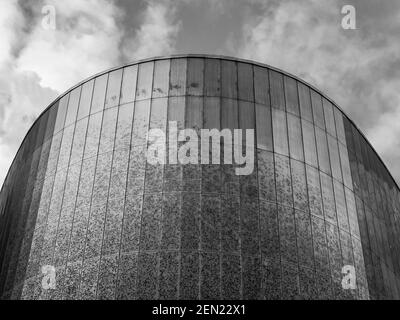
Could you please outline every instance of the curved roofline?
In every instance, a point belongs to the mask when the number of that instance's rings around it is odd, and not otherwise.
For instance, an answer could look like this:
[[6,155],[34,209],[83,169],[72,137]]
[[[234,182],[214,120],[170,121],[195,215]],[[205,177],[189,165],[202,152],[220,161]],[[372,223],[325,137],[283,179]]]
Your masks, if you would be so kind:
[[40,114],[32,124],[23,138],[5,177],[3,183],[0,193],[2,192],[10,171],[15,161],[17,155],[25,140],[36,123],[43,115],[54,103],[79,86],[95,78],[110,72],[137,64],[154,61],[178,58],[200,58],[219,59],[250,64],[270,69],[290,77],[302,83],[315,91],[334,105],[350,122],[358,131],[375,153],[385,168],[400,193],[400,188],[387,166],[378,153],[364,134],[354,122],[333,99],[329,97],[316,87],[297,76],[281,69],[267,64],[241,58],[237,58],[230,56],[207,54],[171,54],[173,55],[157,56],[143,59],[139,59],[116,67],[113,67],[97,73],[79,82],[65,91],[52,101]]

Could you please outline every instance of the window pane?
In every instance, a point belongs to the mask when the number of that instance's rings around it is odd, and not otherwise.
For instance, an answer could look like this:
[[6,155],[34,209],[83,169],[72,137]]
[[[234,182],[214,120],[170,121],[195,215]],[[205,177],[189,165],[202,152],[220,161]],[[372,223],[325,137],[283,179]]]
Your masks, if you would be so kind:
[[160,60],[155,62],[154,69],[155,67],[154,73],[154,77],[153,90],[152,97],[155,98],[160,97],[164,97],[168,96],[169,80],[170,64],[170,60],[168,59],[164,59],[166,60]]
[[311,105],[310,91],[309,87],[300,82],[296,82],[298,83],[298,89],[300,106],[301,116],[302,118],[307,120],[313,122],[312,108]]
[[219,96],[221,92],[221,79],[220,60],[218,59],[205,59],[205,68],[204,95],[207,96]]
[[119,107],[118,120],[116,136],[115,143],[115,149],[129,148],[131,140],[131,131],[133,119],[134,105],[133,103],[123,105]]
[[237,100],[222,98],[221,101],[221,128],[223,129],[227,128],[233,130],[233,129],[237,129],[239,128],[238,117],[238,102]]
[[274,145],[274,151],[281,154],[288,155],[288,145],[287,132],[286,117],[286,113],[283,111],[272,108],[273,133]]
[[171,63],[170,70],[170,81],[169,96],[178,96],[185,95],[186,93],[186,85],[187,63],[187,59],[172,59],[170,63]]
[[288,127],[289,140],[290,152],[290,156],[295,159],[299,160],[304,161],[303,149],[302,136],[301,127],[301,123],[300,118],[297,117],[288,113],[287,115]]
[[307,121],[301,119],[302,125],[303,138],[305,157],[305,162],[316,167],[318,166],[317,159],[317,155],[315,139],[315,135],[314,128],[313,124]]
[[269,84],[269,80],[268,69],[257,66],[254,66],[254,76],[255,98],[255,102],[260,104],[264,104],[265,105],[270,106]]
[[150,105],[150,100],[141,101],[135,102],[134,115],[132,134],[132,138],[131,142],[133,146],[141,146],[146,145],[146,142],[149,123]]
[[300,116],[299,105],[297,87],[297,81],[290,77],[286,76],[284,77],[285,91],[286,106],[287,112],[288,112],[292,113],[298,116]]
[[112,151],[114,147],[115,134],[116,128],[117,115],[118,109],[116,108],[112,108],[114,109],[109,109],[104,111],[100,141],[99,150],[99,154],[102,154],[106,152]]
[[284,89],[283,86],[283,79],[282,74],[273,70],[268,71],[270,75],[270,79],[271,101],[271,105],[274,109],[275,108],[282,110],[285,110]]
[[122,73],[123,69],[119,69],[110,73],[109,76],[107,89],[105,105],[105,109],[113,107],[118,105],[119,103],[120,95],[121,83]]
[[56,122],[58,110],[58,107],[59,101],[57,101],[50,107],[49,111],[50,111],[46,128],[45,137],[44,135],[44,140],[46,140],[52,136],[54,131],[54,127]]
[[220,129],[220,99],[218,98],[205,98],[204,103],[204,128],[207,129]]
[[71,153],[71,164],[75,163],[82,160],[83,153],[85,142],[86,133],[88,121],[88,117],[77,122],[76,125],[72,150]]
[[274,157],[272,152],[262,151],[264,150],[258,150],[258,158],[257,156],[258,164],[257,166],[258,170],[259,194],[260,200],[275,202],[276,200],[275,186]]
[[54,134],[58,133],[62,128],[64,128],[65,119],[67,111],[68,102],[69,98],[69,94],[67,94],[60,99],[58,103],[58,109],[57,116],[54,128]]
[[298,209],[304,211],[309,211],[308,207],[308,203],[307,186],[306,181],[305,166],[303,162],[297,161],[291,159],[290,164],[291,162],[291,171],[293,187],[294,206]]
[[343,145],[339,143],[339,148],[340,158],[342,169],[343,177],[345,186],[346,186],[352,190],[353,188],[352,184],[352,180],[349,161],[348,155],[347,148],[343,146]]
[[327,175],[321,172],[321,185],[322,189],[323,203],[325,218],[328,221],[333,224],[337,224],[336,214],[335,207],[335,202],[334,198],[333,189],[332,179]]
[[349,229],[348,219],[347,214],[346,204],[344,192],[344,188],[342,184],[334,180],[333,183],[334,183],[334,187],[335,201],[338,219],[339,227],[344,230],[348,231]]
[[168,98],[163,98],[161,99],[156,99],[152,100],[151,111],[150,124],[150,128],[156,128],[161,129],[165,132],[167,125]]
[[322,204],[321,194],[320,183],[319,171],[316,169],[307,165],[306,166],[307,183],[308,189],[310,209],[311,213],[318,216],[323,217]]
[[71,124],[76,121],[77,113],[81,92],[81,86],[80,86],[76,88],[70,93],[70,96],[68,104],[68,110],[66,115],[65,126],[67,126]]
[[89,122],[88,127],[85,147],[84,156],[85,159],[91,157],[96,156],[98,150],[100,134],[101,129],[102,117],[102,113],[98,113],[89,117]]
[[329,151],[330,161],[332,168],[332,174],[334,178],[340,181],[342,181],[342,176],[340,164],[340,159],[339,154],[338,143],[336,139],[329,135],[327,135],[328,141]]
[[82,89],[79,106],[78,115],[77,119],[79,120],[89,115],[92,96],[94,83],[94,79],[90,81],[83,84]]
[[321,128],[321,129],[325,129],[324,115],[323,110],[322,103],[322,99],[320,95],[316,92],[313,90],[311,90],[311,96],[313,115],[315,125]]
[[138,72],[138,76],[136,94],[136,100],[142,100],[151,98],[152,88],[153,70],[154,66],[154,62],[147,62],[139,65]]
[[103,110],[104,106],[106,90],[107,83],[108,77],[108,73],[107,73],[95,79],[94,90],[93,94],[91,110],[90,113],[92,114],[97,112]]
[[343,117],[341,112],[338,108],[334,107],[334,114],[336,127],[337,135],[338,140],[345,145],[346,145],[346,139],[343,121]]
[[138,65],[135,65],[124,68],[123,74],[123,78],[121,92],[120,105],[131,102],[135,100],[136,89],[137,75]]
[[252,65],[251,65],[247,63],[238,63],[238,77],[239,99],[241,100],[250,101],[254,101],[253,75],[253,70]]
[[221,82],[222,89],[221,93],[223,97],[232,98],[236,99],[237,97],[237,68],[236,63],[232,61],[222,60],[221,61]]
[[276,188],[277,202],[289,206],[293,206],[292,189],[291,182],[290,165],[289,158],[281,155],[275,154],[275,168]]
[[323,98],[323,104],[324,114],[327,132],[333,136],[334,137],[336,137],[335,118],[334,120],[333,106],[332,103],[327,100],[328,99]]
[[317,145],[317,149],[318,155],[319,165],[321,170],[328,174],[332,174],[331,173],[328,148],[327,143],[326,132],[316,127],[315,129]]
[[257,143],[257,147],[266,150],[273,151],[272,134],[272,127],[271,110],[269,106],[264,105],[256,104],[256,117]]
[[200,96],[203,95],[204,75],[204,60],[200,58],[189,58],[187,64],[188,62],[187,81],[187,94],[190,95]]

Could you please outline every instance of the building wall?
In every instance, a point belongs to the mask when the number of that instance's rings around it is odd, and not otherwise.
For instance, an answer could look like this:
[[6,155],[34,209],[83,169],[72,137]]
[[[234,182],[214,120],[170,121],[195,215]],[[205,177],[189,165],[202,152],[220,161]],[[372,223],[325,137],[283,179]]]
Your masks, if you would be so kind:
[[[0,194],[0,296],[4,299],[292,299],[398,299],[400,294],[399,267],[399,189],[379,157],[349,119],[326,97],[303,82],[275,69],[257,64],[224,57],[183,56],[144,61],[98,75],[73,88],[51,105],[32,126],[15,158]],[[234,175],[234,165],[151,165],[146,162],[147,131],[154,128],[166,129],[168,121],[177,121],[179,128],[255,129],[255,168],[251,176]],[[341,286],[344,265],[355,266],[358,289],[345,291]],[[56,267],[56,289],[43,290],[41,268],[46,264]]]

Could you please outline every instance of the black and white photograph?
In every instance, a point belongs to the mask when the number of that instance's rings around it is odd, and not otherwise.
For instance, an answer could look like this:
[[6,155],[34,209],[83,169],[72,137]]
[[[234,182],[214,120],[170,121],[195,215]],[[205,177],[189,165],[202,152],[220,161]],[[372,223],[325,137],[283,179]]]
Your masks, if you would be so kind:
[[140,318],[240,317],[282,300],[324,301],[339,300],[400,300],[400,0],[0,0],[0,300],[45,300],[43,308],[53,300],[131,300],[134,305],[147,304]]

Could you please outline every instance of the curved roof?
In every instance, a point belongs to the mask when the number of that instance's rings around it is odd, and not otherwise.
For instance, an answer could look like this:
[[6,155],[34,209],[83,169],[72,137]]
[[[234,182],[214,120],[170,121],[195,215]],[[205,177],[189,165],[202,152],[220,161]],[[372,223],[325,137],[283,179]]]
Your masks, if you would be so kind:
[[43,115],[54,103],[73,90],[86,82],[104,74],[126,67],[146,62],[177,58],[200,58],[219,59],[245,63],[270,69],[279,72],[296,80],[311,88],[333,104],[348,120],[358,131],[365,140],[381,162],[391,178],[398,191],[400,191],[400,188],[393,176],[380,156],[372,145],[363,133],[353,121],[348,116],[336,102],[325,94],[320,90],[297,76],[283,70],[264,63],[261,63],[250,60],[221,55],[203,54],[175,54],[173,55],[159,56],[148,58],[138,60],[105,70],[91,76],[81,81],[61,94],[48,105],[31,125],[20,145],[4,180],[0,193],[2,192],[5,183],[19,151],[25,140],[36,123]]

